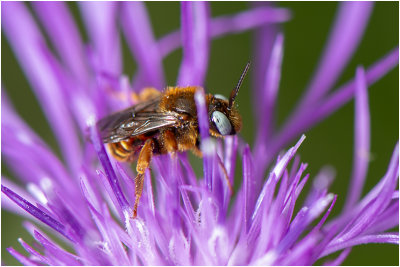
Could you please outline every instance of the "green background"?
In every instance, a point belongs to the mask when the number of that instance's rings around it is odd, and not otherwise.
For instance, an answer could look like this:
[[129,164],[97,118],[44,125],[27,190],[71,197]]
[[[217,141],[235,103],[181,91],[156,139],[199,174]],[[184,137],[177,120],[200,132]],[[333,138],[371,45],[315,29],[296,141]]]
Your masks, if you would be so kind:
[[[282,25],[285,41],[281,81],[277,109],[277,122],[279,126],[290,113],[312,76],[321,54],[335,16],[338,4],[334,2],[276,2],[276,6],[287,7],[292,11],[292,20]],[[336,169],[336,178],[329,191],[339,195],[331,218],[339,212],[344,202],[352,169],[354,105],[352,100],[338,111],[306,133],[307,138],[299,150],[303,162],[309,163],[307,170],[313,177],[323,166],[330,165]],[[367,180],[363,192],[368,192],[380,179],[385,173],[390,157],[399,135],[399,89],[398,66],[369,89],[369,101],[371,116],[371,147],[372,159],[369,166]],[[398,44],[399,6],[397,2],[376,2],[367,30],[357,51],[338,81],[336,85],[340,85],[352,78],[358,65],[369,66],[385,55]],[[210,62],[206,80],[206,85],[210,92],[228,95],[246,61],[252,57],[252,31],[239,34],[231,35],[212,41]],[[2,82],[18,112],[37,133],[53,147],[56,147],[56,142],[33,94],[2,32]],[[382,245],[376,244],[355,247],[343,264],[348,265],[399,265],[398,245]],[[1,228],[2,263],[8,265],[20,264],[5,251],[7,247],[12,246],[22,253],[23,250],[17,241],[19,236],[29,243],[32,239],[22,227],[22,220],[17,216],[2,210]],[[147,4],[156,37],[160,37],[180,26],[180,8],[178,2],[152,2]],[[238,98],[239,106],[245,126],[241,133],[244,139],[251,144],[254,136],[254,123],[252,115],[251,94],[245,91],[251,87],[250,79],[246,79]],[[234,13],[249,8],[250,3],[238,2],[211,2],[212,16]],[[176,79],[182,54],[180,49],[167,56],[164,62],[168,85],[173,85]],[[131,77],[136,68],[132,57],[123,38],[124,61],[124,72]],[[68,3],[81,30],[83,26],[76,3]],[[11,176],[2,160],[2,173]],[[87,34],[82,32],[83,38],[87,40]]]

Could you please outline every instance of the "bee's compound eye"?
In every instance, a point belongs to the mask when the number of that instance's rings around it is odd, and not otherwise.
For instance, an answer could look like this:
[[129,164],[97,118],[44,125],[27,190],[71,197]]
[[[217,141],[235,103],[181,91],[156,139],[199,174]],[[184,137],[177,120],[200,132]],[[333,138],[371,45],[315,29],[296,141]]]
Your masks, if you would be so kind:
[[228,97],[227,99],[224,95],[218,94],[216,94],[215,93],[214,98],[228,101]]
[[212,114],[212,120],[216,126],[218,130],[221,135],[227,135],[231,134],[232,130],[232,128],[231,124],[229,120],[222,112],[218,111],[214,111]]

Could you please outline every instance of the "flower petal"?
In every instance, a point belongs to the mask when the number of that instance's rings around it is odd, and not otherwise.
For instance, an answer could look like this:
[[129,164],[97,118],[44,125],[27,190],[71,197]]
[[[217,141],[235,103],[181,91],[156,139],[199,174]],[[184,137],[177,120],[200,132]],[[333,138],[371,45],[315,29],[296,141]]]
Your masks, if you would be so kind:
[[43,52],[44,50],[48,50],[45,45],[45,41],[35,23],[24,4],[15,2],[11,2],[2,4],[3,10],[3,24],[5,33],[10,42],[19,61],[38,99],[57,138],[63,154],[71,170],[76,172],[80,166],[79,142],[71,116],[65,103],[62,90]]
[[32,261],[23,255],[21,254],[13,248],[11,247],[10,247],[6,249],[8,250],[7,251],[22,264],[28,266],[38,266],[39,264],[35,263],[37,262]]
[[[56,190],[66,199],[68,199],[72,206],[81,207],[82,199],[79,191],[76,190],[76,185],[62,163],[46,145],[15,112],[8,101],[3,91],[2,104],[1,108],[2,110],[2,152],[5,159],[13,171],[26,183],[36,186],[40,185],[44,193]],[[21,168],[22,164],[26,168]],[[53,186],[50,189],[48,185]],[[26,169],[30,170],[28,173]]]
[[115,173],[113,169],[109,158],[104,148],[104,145],[101,139],[98,131],[96,125],[94,125],[94,117],[87,123],[90,128],[90,137],[93,144],[94,148],[103,167],[107,178],[110,185],[114,193],[119,205],[123,210],[128,208],[128,203],[120,187],[119,182]]
[[95,50],[98,57],[98,61],[96,67],[96,71],[100,73],[106,72],[112,75],[120,75],[122,71],[122,58],[119,33],[117,24],[119,3],[110,2],[79,2],[79,5],[86,27]]
[[342,263],[347,257],[351,251],[351,248],[346,248],[348,249],[343,250],[337,258],[331,261],[324,263],[325,266],[338,266],[342,264]]
[[2,185],[1,186],[1,191],[6,195],[18,205],[29,213],[61,234],[67,238],[72,241],[74,241],[74,239],[67,234],[66,230],[64,225],[58,221],[48,214],[39,209],[18,195],[8,188]]
[[252,157],[248,144],[244,149],[243,154],[243,179],[244,201],[244,223],[245,231],[248,232],[250,225],[251,218],[252,212],[254,208],[256,194],[254,194],[257,189],[256,181],[254,178],[254,169]]
[[145,5],[140,2],[122,2],[121,17],[122,28],[132,53],[136,59],[138,67],[139,67],[138,74],[134,83],[134,89],[136,90],[151,86],[160,90],[164,88],[165,84],[165,80],[162,65],[162,58],[159,51],[159,48],[153,34]]
[[[290,118],[269,143],[267,154],[265,162],[269,162],[274,155],[283,147],[294,138],[340,108],[354,96],[355,88],[355,83],[353,80],[348,82],[344,85],[337,89],[314,109],[310,110],[302,110],[302,112],[294,113]],[[399,49],[396,48],[366,70],[366,75],[367,85],[370,86],[398,65],[399,57]]]
[[44,247],[47,253],[47,257],[51,260],[53,265],[66,265],[70,266],[75,265],[79,265],[83,264],[79,261],[79,257],[76,256],[62,249],[56,245],[48,239],[38,231],[34,230],[34,236],[37,241]]
[[32,4],[34,9],[51,40],[60,57],[77,79],[82,82],[87,81],[89,73],[88,72],[86,59],[84,49],[84,45],[79,33],[78,29],[69,10],[65,3],[61,2],[33,2]]
[[[356,88],[356,82],[353,80],[348,82],[344,85],[337,89],[324,101],[320,105],[317,110],[315,118],[312,118],[313,123],[317,122],[328,116],[342,106],[354,96]],[[367,86],[370,86],[380,79],[398,65],[399,61],[399,51],[398,47],[390,52],[377,62],[366,70],[366,75]],[[311,124],[309,122],[305,122],[306,127]]]
[[330,90],[349,61],[356,50],[366,28],[373,6],[373,2],[342,2],[340,5],[336,20],[321,60],[317,68],[316,73],[307,90],[306,95],[299,106],[305,107],[313,103],[319,99]]
[[[211,19],[210,24],[210,37],[215,38],[223,36],[230,33],[238,33],[265,25],[269,25],[271,27],[272,24],[288,21],[291,17],[290,11],[288,9],[262,6],[260,7],[254,8],[236,14],[230,15],[219,16]],[[174,31],[162,37],[158,42],[160,48],[160,52],[163,58],[177,49],[182,45],[181,32],[177,31]]]
[[355,107],[354,144],[354,153],[352,177],[350,188],[344,209],[346,211],[352,208],[352,207],[358,200],[361,194],[366,177],[367,169],[368,169],[370,144],[370,119],[368,101],[368,97],[364,69],[360,67],[357,70],[356,76]]
[[385,234],[371,235],[361,236],[347,241],[328,246],[328,247],[321,256],[325,256],[340,250],[358,245],[362,244],[375,243],[384,243],[399,244],[399,233],[383,233]]
[[[261,89],[256,92],[257,96],[255,96],[256,101],[254,105],[255,107],[255,114],[259,122],[256,137],[254,153],[256,160],[263,163],[266,149],[265,145],[266,141],[274,131],[274,110],[276,103],[279,87],[282,60],[283,56],[283,34],[278,34],[273,45],[272,51],[270,55],[270,61],[268,62],[268,66],[264,75],[263,83]],[[257,167],[256,178],[260,177],[260,172]]]
[[[344,213],[336,222],[326,226],[327,229],[334,227],[340,230],[339,227],[346,221],[346,226],[334,239],[330,244],[331,247],[358,238],[366,234],[371,226],[380,219],[379,215],[384,213],[387,208],[390,208],[390,204],[394,190],[398,184],[399,170],[398,160],[399,156],[398,145],[397,145],[394,152],[387,172],[385,176],[377,186],[353,209],[351,213]],[[398,222],[398,218],[393,218],[394,220]]]
[[48,258],[45,257],[35,250],[29,245],[24,241],[22,240],[24,239],[19,238],[18,240],[19,242],[27,252],[29,252],[35,259],[39,261],[43,264],[51,265],[51,263]]
[[209,29],[209,7],[207,2],[182,2],[181,5],[182,19],[181,23],[182,29],[183,51],[183,59],[181,64],[177,82],[179,86],[197,85],[202,86],[205,78],[208,64],[209,50],[209,40],[210,36]]
[[197,110],[199,126],[199,130],[201,138],[201,149],[203,153],[204,159],[203,157],[204,171],[204,179],[207,186],[209,190],[212,190],[212,166],[213,162],[212,158],[215,151],[215,145],[214,141],[209,138],[209,128],[208,115],[205,98],[204,89],[202,88],[197,88],[195,95],[195,101]]

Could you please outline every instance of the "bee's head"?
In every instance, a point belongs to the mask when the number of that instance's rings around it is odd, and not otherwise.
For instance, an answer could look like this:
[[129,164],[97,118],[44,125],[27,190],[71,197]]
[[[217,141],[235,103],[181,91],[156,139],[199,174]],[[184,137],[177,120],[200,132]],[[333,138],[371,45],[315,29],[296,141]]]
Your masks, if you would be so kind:
[[209,114],[210,134],[214,136],[219,137],[229,135],[234,135],[240,131],[242,124],[241,117],[237,110],[234,106],[229,109],[229,101],[221,95],[212,96],[208,106]]
[[234,105],[234,101],[237,95],[244,78],[250,66],[250,62],[248,62],[242,74],[236,87],[232,91],[229,99],[228,99],[221,95],[215,95],[211,97],[208,108],[209,112],[210,132],[211,135],[218,137],[229,135],[233,135],[239,132],[241,128],[242,124],[241,117]]

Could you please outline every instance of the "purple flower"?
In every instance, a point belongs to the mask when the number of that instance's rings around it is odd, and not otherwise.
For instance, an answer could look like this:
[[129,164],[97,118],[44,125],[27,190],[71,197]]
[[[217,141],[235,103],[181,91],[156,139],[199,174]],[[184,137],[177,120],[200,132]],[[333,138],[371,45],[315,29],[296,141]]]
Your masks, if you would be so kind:
[[[364,196],[362,191],[367,171],[370,146],[370,121],[367,88],[399,64],[397,47],[369,68],[358,67],[354,79],[333,91],[333,86],[359,44],[373,7],[371,2],[341,3],[329,40],[315,75],[295,110],[281,129],[275,130],[274,119],[280,79],[284,37],[274,25],[290,20],[289,10],[274,7],[258,6],[231,16],[211,17],[208,2],[182,2],[181,7],[181,29],[157,40],[153,34],[145,6],[141,2],[104,3],[85,2],[78,4],[91,42],[84,46],[73,19],[64,3],[41,2],[33,3],[33,10],[55,49],[51,50],[27,7],[19,2],[2,3],[3,30],[52,128],[61,152],[61,160],[17,114],[3,90],[2,99],[2,154],[10,168],[26,186],[15,185],[8,177],[2,176],[3,207],[29,218],[35,217],[37,222],[64,244],[54,240],[32,223],[23,224],[35,240],[32,245],[18,239],[28,256],[10,247],[8,251],[23,264],[74,265],[227,265],[310,265],[321,259],[328,264],[338,265],[346,258],[353,246],[370,243],[399,243],[399,234],[390,230],[398,226],[399,207],[397,186],[399,174],[399,147],[395,146],[387,171],[377,184]],[[173,50],[182,45],[183,57],[176,85],[203,85],[208,67],[211,40],[222,35],[254,29],[256,34],[253,70],[255,79],[254,106],[257,121],[256,138],[253,150],[238,136],[217,140],[208,137],[208,122],[203,90],[198,90],[195,97],[198,114],[203,155],[203,177],[196,177],[186,153],[179,153],[177,157],[162,155],[154,157],[151,171],[146,171],[144,193],[141,199],[137,219],[131,218],[135,189],[133,179],[135,175],[128,164],[118,163],[107,154],[95,124],[98,119],[112,112],[133,104],[129,96],[131,91],[138,91],[149,85],[161,90],[166,85],[162,61]],[[324,168],[314,178],[305,173],[306,166],[296,154],[305,137],[302,133],[344,105],[355,96],[355,143],[351,182],[344,209],[335,216],[331,214],[338,196],[328,192],[334,175],[332,169]],[[139,67],[132,80],[123,74],[119,26]],[[241,158],[243,170],[241,179],[234,179],[237,155]],[[232,195],[225,174],[232,185],[240,181]],[[302,191],[308,180],[312,183],[309,193]],[[281,153],[294,139],[299,139],[294,146]],[[341,252],[334,257],[324,258],[336,252]]]

